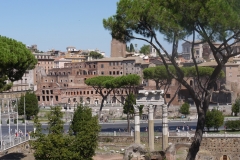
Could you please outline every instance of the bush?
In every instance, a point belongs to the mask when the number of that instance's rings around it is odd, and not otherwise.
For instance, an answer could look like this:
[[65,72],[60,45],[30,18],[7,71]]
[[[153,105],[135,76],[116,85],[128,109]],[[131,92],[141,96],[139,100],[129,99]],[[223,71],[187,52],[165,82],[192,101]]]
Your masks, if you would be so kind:
[[182,114],[184,114],[186,118],[186,115],[191,114],[190,113],[189,109],[190,107],[188,103],[184,103],[180,108],[179,112]]
[[234,120],[230,121],[227,121],[225,124],[226,129],[237,130],[239,130],[240,128],[240,120]]

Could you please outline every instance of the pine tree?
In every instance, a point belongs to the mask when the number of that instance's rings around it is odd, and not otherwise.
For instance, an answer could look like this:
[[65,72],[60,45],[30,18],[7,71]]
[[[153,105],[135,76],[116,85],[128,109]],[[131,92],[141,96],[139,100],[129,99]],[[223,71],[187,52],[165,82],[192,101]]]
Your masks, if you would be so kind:
[[92,116],[92,110],[88,107],[80,105],[79,105],[76,110],[74,114],[72,122],[70,128],[70,135],[75,135],[75,138],[72,146],[71,147],[71,151],[75,152],[73,153],[78,153],[78,159],[83,160],[88,160],[92,159],[93,155],[95,154],[95,150],[98,144],[97,142],[98,140],[98,134],[100,130],[100,127],[98,123],[98,117],[96,116]]

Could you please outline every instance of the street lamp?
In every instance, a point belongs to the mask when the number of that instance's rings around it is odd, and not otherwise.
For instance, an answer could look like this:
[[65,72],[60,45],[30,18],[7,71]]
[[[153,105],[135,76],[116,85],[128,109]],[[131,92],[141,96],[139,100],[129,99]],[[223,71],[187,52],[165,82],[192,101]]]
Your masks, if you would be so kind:
[[2,110],[1,112],[2,106],[2,102],[3,102],[1,98],[0,111],[0,126],[1,140],[1,150],[2,148],[2,119],[1,114]]

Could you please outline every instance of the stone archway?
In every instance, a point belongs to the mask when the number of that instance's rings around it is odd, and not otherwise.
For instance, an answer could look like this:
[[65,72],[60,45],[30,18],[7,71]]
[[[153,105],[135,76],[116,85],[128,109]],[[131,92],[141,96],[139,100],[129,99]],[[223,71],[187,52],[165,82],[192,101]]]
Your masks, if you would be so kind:
[[230,158],[226,155],[224,155],[220,157],[220,160],[230,160]]
[[191,145],[191,143],[183,143],[179,144],[172,144],[167,148],[165,153],[167,154],[165,154],[167,159],[170,160],[175,160],[176,158],[176,156],[177,150],[184,147],[189,148]]

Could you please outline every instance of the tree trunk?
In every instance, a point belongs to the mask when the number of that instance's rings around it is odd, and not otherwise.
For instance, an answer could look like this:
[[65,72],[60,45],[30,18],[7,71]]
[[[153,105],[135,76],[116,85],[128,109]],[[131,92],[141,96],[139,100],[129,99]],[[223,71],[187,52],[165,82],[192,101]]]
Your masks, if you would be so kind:
[[[199,107],[198,115],[198,119],[197,124],[195,135],[193,139],[193,141],[189,149],[188,154],[186,158],[186,160],[195,160],[195,158],[199,150],[202,139],[204,127],[206,114],[206,111],[205,111]],[[202,108],[207,107],[207,108],[209,107],[205,106]]]
[[128,121],[127,127],[127,131],[130,132],[130,122],[129,113],[127,113],[127,123]]
[[99,121],[100,120],[103,106],[104,106],[104,102],[105,98],[103,96],[103,99],[102,99],[99,111],[98,116]]

